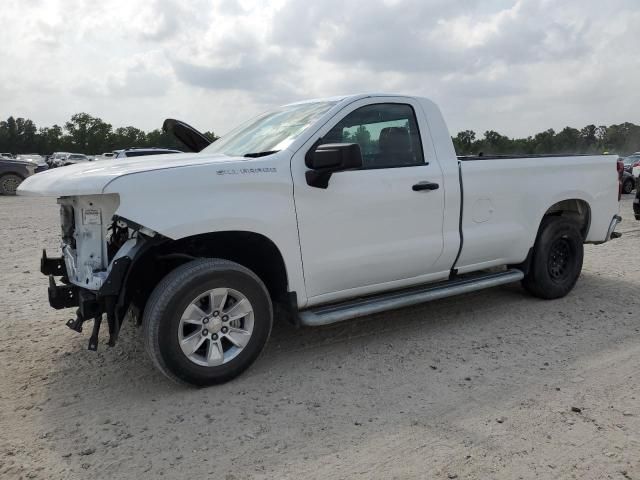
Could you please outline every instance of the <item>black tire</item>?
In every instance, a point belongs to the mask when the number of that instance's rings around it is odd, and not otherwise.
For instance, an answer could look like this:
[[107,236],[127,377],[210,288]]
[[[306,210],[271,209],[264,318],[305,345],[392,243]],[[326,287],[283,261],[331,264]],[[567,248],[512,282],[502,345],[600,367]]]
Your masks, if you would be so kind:
[[0,177],[0,195],[16,195],[16,191],[18,186],[24,179],[18,175],[14,174],[6,174],[1,176]]
[[634,187],[634,183],[633,180],[629,179],[623,183],[622,190],[624,194],[629,194],[633,191]]
[[[235,262],[219,259],[198,259],[183,265],[172,271],[156,286],[147,303],[143,319],[143,332],[146,351],[157,368],[169,378],[180,383],[186,383],[198,386],[206,386],[223,383],[236,377],[249,367],[260,355],[269,337],[273,322],[273,313],[271,301],[265,285],[253,272]],[[178,337],[181,316],[192,300],[205,292],[215,288],[228,288],[241,292],[249,301],[253,309],[253,329],[249,341],[238,354],[227,362],[217,366],[202,366],[192,362],[180,347]]]
[[583,246],[583,238],[576,223],[562,217],[552,216],[543,218],[534,247],[532,258],[528,273],[522,281],[524,288],[534,296],[545,299],[554,299],[564,297],[573,289],[581,273],[584,253]]

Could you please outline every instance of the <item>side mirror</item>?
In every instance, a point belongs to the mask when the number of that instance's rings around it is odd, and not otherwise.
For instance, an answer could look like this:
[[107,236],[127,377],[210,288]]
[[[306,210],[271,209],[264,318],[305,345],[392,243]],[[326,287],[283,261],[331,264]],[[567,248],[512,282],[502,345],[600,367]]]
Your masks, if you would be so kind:
[[314,145],[305,156],[305,165],[312,170],[306,171],[306,178],[308,185],[318,188],[327,189],[331,174],[341,171],[353,169],[357,169],[362,167],[362,157],[360,146],[355,143],[336,143],[334,144],[328,144]]

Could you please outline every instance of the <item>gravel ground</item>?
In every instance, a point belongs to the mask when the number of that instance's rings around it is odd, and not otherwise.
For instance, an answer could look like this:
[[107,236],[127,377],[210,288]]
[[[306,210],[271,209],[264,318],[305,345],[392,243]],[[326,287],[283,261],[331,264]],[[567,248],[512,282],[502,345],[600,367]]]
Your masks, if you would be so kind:
[[309,478],[515,479],[519,478],[640,479],[640,274],[638,267],[640,224],[633,219],[630,195],[622,201],[623,238],[600,246],[587,246],[583,274],[574,291],[564,299],[548,302],[528,297],[516,284],[321,329],[298,329],[278,323],[264,355],[245,375],[223,386],[199,390],[173,385],[154,369],[141,347],[140,331],[130,324],[124,326],[117,347],[109,348],[102,342],[97,353],[86,351],[89,332],[75,333],[63,326],[73,311],[53,311],[46,302],[47,280],[38,272],[41,248],[55,252],[59,233],[57,205],[50,199],[0,197],[0,316],[0,478],[108,478],[214,478],[218,479]]

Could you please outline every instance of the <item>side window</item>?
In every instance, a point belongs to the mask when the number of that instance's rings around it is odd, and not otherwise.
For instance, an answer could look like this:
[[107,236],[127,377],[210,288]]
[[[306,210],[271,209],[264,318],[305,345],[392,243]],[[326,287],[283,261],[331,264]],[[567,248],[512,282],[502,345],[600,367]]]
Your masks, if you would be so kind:
[[328,132],[323,139],[323,143],[359,143],[362,152],[364,169],[385,168],[421,165],[425,163],[416,118],[412,107],[406,104],[395,104],[389,103],[368,105],[360,108],[350,113]]

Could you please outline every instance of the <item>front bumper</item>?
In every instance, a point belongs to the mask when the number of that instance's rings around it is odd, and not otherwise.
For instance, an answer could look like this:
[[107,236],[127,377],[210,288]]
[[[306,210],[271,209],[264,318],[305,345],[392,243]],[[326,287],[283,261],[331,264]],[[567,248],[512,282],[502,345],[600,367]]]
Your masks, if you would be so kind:
[[636,220],[640,221],[640,193],[639,191],[633,201],[633,205],[634,215]]
[[[65,260],[61,257],[51,258],[47,256],[46,250],[43,250],[40,272],[49,277],[48,298],[50,306],[55,309],[60,309],[78,307],[78,315],[86,320],[92,318],[101,313],[101,307],[97,293],[77,286],[73,284],[69,283]],[[54,278],[56,275],[61,277],[61,284],[57,284]]]
[[[69,282],[66,263],[63,257],[49,258],[44,249],[41,261],[41,272],[49,277],[48,298],[50,306],[55,309],[61,309],[77,307],[75,319],[71,319],[66,323],[71,329],[80,332],[84,321],[94,319],[93,332],[89,341],[89,350],[97,350],[97,338],[102,315],[106,314],[109,325],[109,345],[114,345],[118,335],[123,315],[117,313],[121,290],[131,263],[131,257],[125,256],[115,259],[102,287],[97,292],[76,285]],[[60,276],[61,284],[57,284],[54,276]]]
[[[54,309],[59,309],[79,306],[78,302],[79,292],[84,292],[85,297],[91,295],[96,298],[119,295],[122,285],[131,263],[131,258],[128,256],[124,256],[114,259],[108,274],[102,286],[96,291],[77,286],[69,282],[66,263],[64,257],[59,257],[51,258],[47,256],[46,250],[43,250],[41,261],[41,273],[48,276],[50,280],[49,292],[49,303]],[[62,285],[57,285],[54,279],[55,276],[61,276]]]
[[41,272],[45,275],[62,276],[66,277],[68,276],[65,263],[63,257],[53,258],[49,258],[47,255],[46,250],[43,251],[40,264],[40,268]]

